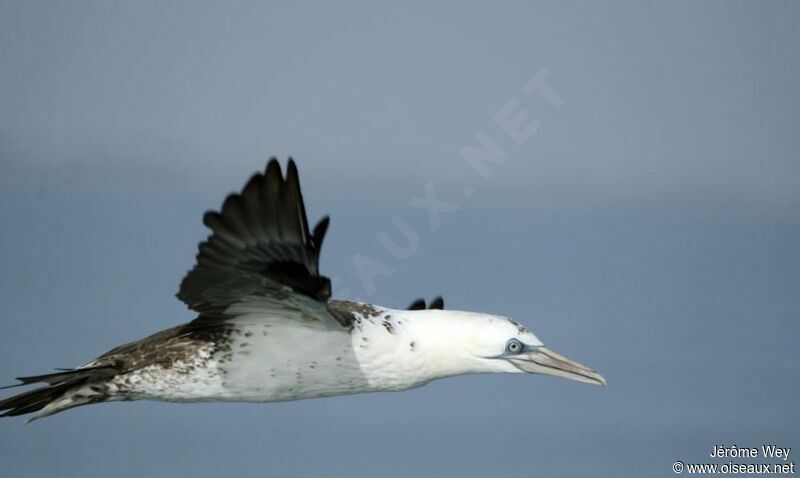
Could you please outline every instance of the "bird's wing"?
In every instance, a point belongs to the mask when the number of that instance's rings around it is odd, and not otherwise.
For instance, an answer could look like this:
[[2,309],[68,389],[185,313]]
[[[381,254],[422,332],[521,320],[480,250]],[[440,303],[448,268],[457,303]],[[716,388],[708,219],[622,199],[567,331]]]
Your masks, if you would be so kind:
[[422,298],[418,298],[410,304],[407,308],[407,310],[425,310],[427,307],[425,300]]
[[444,301],[442,296],[438,296],[431,301],[430,305],[426,305],[425,299],[419,298],[417,299],[408,306],[406,310],[423,310],[430,309],[428,310],[437,309],[441,310],[444,309]]
[[326,303],[332,293],[330,280],[319,273],[319,253],[329,221],[326,216],[310,231],[308,225],[296,167],[293,160],[289,160],[285,179],[282,174],[279,162],[274,158],[269,161],[265,172],[256,174],[250,179],[239,194],[232,194],[227,197],[219,212],[211,211],[205,213],[202,222],[213,231],[205,242],[200,243],[195,266],[183,279],[177,297],[200,314],[199,321],[217,321],[231,318],[233,310],[248,310],[247,304],[262,304],[273,310],[289,312],[305,312],[306,316],[335,318],[327,312]]

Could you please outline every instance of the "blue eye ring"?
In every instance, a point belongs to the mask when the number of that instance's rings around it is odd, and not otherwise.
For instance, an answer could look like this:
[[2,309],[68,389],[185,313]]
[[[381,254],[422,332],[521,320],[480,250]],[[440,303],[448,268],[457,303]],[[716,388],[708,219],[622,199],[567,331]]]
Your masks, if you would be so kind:
[[515,338],[511,338],[507,343],[505,347],[505,352],[510,355],[516,355],[523,352],[524,346],[520,341]]

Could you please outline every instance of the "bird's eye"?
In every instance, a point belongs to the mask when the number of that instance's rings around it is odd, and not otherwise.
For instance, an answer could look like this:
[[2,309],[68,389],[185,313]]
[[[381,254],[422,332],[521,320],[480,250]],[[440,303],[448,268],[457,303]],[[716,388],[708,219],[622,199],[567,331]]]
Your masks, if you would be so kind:
[[522,352],[523,348],[523,344],[519,340],[512,338],[507,342],[506,347],[506,352],[509,354],[518,354]]

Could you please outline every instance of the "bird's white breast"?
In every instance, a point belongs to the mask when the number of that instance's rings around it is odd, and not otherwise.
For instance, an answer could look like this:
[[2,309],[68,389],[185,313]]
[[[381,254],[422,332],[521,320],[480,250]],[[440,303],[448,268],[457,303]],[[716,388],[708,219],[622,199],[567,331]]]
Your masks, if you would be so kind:
[[250,320],[237,326],[230,337],[230,351],[220,359],[221,380],[227,399],[253,401],[278,401],[387,390],[401,390],[420,385],[430,380],[420,360],[416,360],[417,348],[414,338],[408,335],[401,316],[402,311],[382,310],[380,314],[367,317],[359,316],[351,329],[322,327],[316,322]]

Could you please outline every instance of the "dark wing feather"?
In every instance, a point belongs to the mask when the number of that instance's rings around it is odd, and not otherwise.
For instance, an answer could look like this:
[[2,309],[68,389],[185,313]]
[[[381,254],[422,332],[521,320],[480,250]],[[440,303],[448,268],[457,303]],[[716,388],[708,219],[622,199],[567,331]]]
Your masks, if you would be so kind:
[[432,300],[427,306],[425,300],[421,298],[417,299],[408,306],[406,310],[428,310],[437,309],[441,310],[444,309],[444,301],[442,296],[438,296]]
[[443,310],[444,308],[444,301],[442,296],[437,296],[437,297],[433,299],[429,305],[428,309],[436,309]]
[[412,302],[407,308],[407,310],[424,310],[427,308],[425,300],[421,298],[419,298]]
[[275,297],[290,291],[323,303],[331,296],[330,279],[319,274],[319,253],[329,221],[327,216],[318,223],[313,232],[309,231],[296,165],[293,160],[289,160],[285,179],[282,174],[279,162],[273,158],[269,162],[265,172],[253,175],[239,194],[232,194],[227,197],[219,212],[209,211],[203,217],[204,224],[212,230],[212,235],[199,246],[196,265],[183,279],[177,296],[191,308],[207,316],[219,316],[228,306],[249,296],[259,295]]

